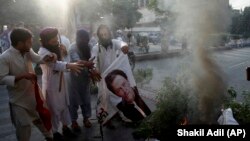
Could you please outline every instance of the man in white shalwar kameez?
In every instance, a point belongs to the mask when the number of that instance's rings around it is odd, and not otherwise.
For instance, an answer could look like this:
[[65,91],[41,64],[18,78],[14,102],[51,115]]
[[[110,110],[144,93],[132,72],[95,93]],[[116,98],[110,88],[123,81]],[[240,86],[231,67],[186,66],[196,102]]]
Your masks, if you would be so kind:
[[[46,138],[47,141],[52,141],[52,132],[47,130],[42,122],[36,109],[35,89],[32,81],[35,81],[36,77],[34,70],[32,66],[32,62],[35,63],[41,63],[45,58],[43,59],[31,49],[32,43],[32,35],[30,31],[26,29],[22,28],[17,28],[12,31],[10,36],[12,44],[13,45],[2,54],[0,56],[0,67],[1,65],[0,74],[0,84],[4,84],[8,86],[7,87],[9,94],[10,109],[12,121],[16,128],[16,135],[18,141],[29,141],[31,134],[31,123],[33,122],[43,134]],[[53,58],[53,54],[49,54],[50,57],[46,56],[46,59]]]
[[[105,71],[113,62],[117,57],[117,52],[121,51],[126,54],[128,53],[128,46],[125,42],[117,40],[118,39],[111,39],[111,32],[109,28],[105,25],[100,25],[97,30],[98,42],[92,49],[91,54],[91,58],[95,58],[94,62],[96,65],[97,72],[103,74]],[[98,92],[98,96],[97,115],[98,119],[99,117],[99,122],[104,123],[105,121],[105,114],[108,110],[115,111],[113,106],[111,106],[109,102],[111,99],[108,97],[102,95],[100,89],[101,91],[101,87],[105,87],[100,84],[98,84],[99,91]]]
[[69,99],[68,95],[66,91],[65,82],[63,74],[63,71],[68,71],[69,69],[72,71],[78,72],[82,69],[81,64],[73,63],[69,63],[61,61],[62,60],[61,51],[59,46],[58,37],[58,30],[55,28],[45,28],[40,34],[41,41],[42,45],[39,50],[38,54],[41,56],[45,56],[48,54],[52,53],[52,52],[56,54],[58,59],[55,63],[51,63],[41,64],[41,68],[43,73],[42,78],[42,88],[43,92],[45,95],[47,104],[51,112],[52,116],[52,129],[54,137],[54,140],[64,140],[64,138],[59,132],[60,121],[63,125],[63,135],[69,137],[74,137],[76,136],[72,132],[67,126],[71,124],[71,120],[68,105],[69,107]]

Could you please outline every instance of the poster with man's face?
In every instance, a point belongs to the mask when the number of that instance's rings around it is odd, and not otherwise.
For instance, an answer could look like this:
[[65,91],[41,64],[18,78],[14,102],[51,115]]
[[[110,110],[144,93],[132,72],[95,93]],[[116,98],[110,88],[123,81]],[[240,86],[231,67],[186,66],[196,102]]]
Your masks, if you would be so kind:
[[98,95],[97,112],[97,116],[99,120],[104,124],[111,118],[119,111],[124,115],[124,117],[133,122],[141,121],[151,113],[150,110],[141,97],[136,86],[135,80],[129,63],[127,55],[121,54],[110,66],[102,75],[102,80],[100,83],[100,90]]

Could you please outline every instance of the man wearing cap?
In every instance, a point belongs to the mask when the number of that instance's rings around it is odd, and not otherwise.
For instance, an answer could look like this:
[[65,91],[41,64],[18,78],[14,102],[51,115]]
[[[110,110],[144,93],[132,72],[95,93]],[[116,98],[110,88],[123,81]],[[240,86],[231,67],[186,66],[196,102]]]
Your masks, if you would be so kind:
[[74,137],[76,136],[72,132],[67,126],[71,124],[71,120],[69,111],[68,107],[69,103],[69,98],[66,91],[65,82],[63,74],[64,71],[71,71],[76,73],[80,72],[83,66],[83,64],[75,63],[71,63],[63,62],[60,47],[58,36],[58,30],[55,28],[49,27],[44,29],[43,29],[40,34],[40,38],[42,46],[40,48],[38,54],[41,56],[46,56],[47,54],[54,53],[57,55],[57,61],[52,63],[41,64],[41,68],[43,73],[42,78],[42,86],[43,94],[45,94],[47,104],[51,112],[52,118],[52,128],[54,139],[55,141],[60,140],[60,141],[65,139],[64,138],[59,132],[59,127],[61,121],[63,125],[63,135],[67,137]]
[[0,67],[1,65],[0,74],[0,84],[4,84],[7,85],[8,92],[9,96],[10,109],[11,115],[11,119],[16,128],[16,135],[18,141],[29,141],[31,134],[31,123],[38,127],[38,128],[43,134],[46,138],[47,141],[52,141],[52,133],[46,129],[42,122],[41,118],[36,110],[36,105],[37,105],[35,97],[35,91],[33,83],[36,79],[36,74],[35,76],[34,70],[32,66],[32,62],[35,63],[41,63],[45,61],[53,61],[54,58],[52,53],[45,55],[43,59],[37,54],[32,50],[32,35],[30,31],[24,28],[15,28],[11,33],[10,37],[12,46],[3,53],[0,57]]

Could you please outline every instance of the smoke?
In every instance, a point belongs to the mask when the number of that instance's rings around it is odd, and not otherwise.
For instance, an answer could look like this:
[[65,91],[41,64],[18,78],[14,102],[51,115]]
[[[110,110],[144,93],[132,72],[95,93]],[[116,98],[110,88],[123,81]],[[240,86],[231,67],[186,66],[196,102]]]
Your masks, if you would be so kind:
[[170,22],[174,22],[170,25],[174,26],[174,36],[180,39],[184,37],[187,41],[188,47],[193,57],[191,64],[191,74],[187,74],[191,80],[194,92],[197,99],[197,105],[193,105],[198,107],[197,116],[201,118],[198,120],[202,123],[207,123],[209,124],[214,123],[217,118],[219,112],[224,99],[227,97],[225,96],[227,87],[223,74],[220,68],[217,64],[213,59],[208,48],[213,44],[209,40],[212,35],[225,32],[230,24],[230,15],[228,0],[166,0],[159,2],[170,11],[172,17]]

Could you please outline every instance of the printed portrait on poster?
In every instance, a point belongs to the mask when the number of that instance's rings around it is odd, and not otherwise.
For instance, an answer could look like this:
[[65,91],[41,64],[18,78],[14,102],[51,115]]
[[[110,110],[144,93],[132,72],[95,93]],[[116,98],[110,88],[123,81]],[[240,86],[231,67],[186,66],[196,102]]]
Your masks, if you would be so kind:
[[99,84],[100,85],[99,89],[97,106],[97,116],[99,120],[103,125],[109,120],[119,111],[124,115],[124,117],[133,122],[141,121],[146,117],[151,114],[151,111],[142,98],[138,91],[134,77],[129,63],[127,55],[121,54],[119,56],[102,75],[102,79],[103,78]]

